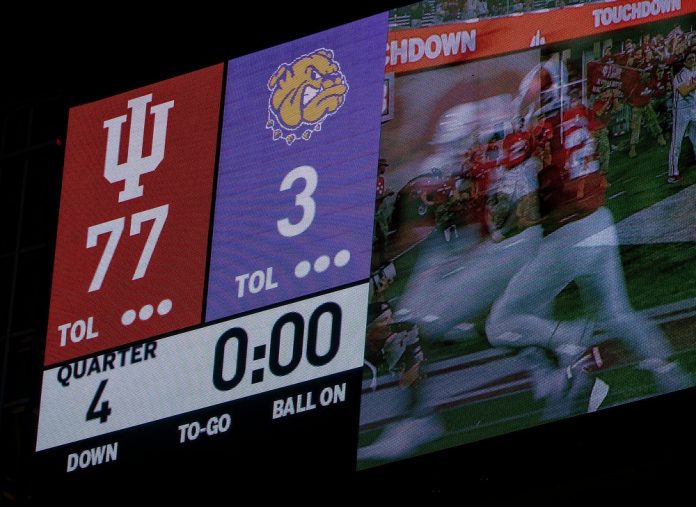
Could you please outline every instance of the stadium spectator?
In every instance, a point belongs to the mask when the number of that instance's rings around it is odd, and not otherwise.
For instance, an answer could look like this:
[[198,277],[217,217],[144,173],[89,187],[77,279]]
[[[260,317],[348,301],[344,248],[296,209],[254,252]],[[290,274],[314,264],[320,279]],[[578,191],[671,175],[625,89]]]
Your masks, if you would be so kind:
[[618,100],[612,92],[611,88],[605,84],[602,88],[600,94],[594,102],[591,108],[593,115],[590,125],[590,130],[592,131],[596,141],[600,164],[600,168],[606,172],[609,166],[611,147],[608,134],[608,127],[611,117],[612,111],[618,110],[620,106]]
[[373,239],[375,243],[375,250],[377,261],[377,265],[380,266],[388,262],[387,253],[387,240],[394,206],[393,199],[389,198],[394,195],[394,192],[386,186],[384,175],[389,165],[386,159],[380,158],[378,162],[378,171],[375,206],[375,218]]
[[629,60],[629,66],[641,69],[641,76],[639,82],[629,91],[628,102],[631,107],[631,131],[629,157],[632,158],[637,157],[636,146],[639,141],[642,121],[645,116],[646,123],[651,133],[657,140],[658,145],[665,146],[666,144],[657,116],[652,106],[651,101],[653,95],[656,91],[657,85],[657,80],[651,77],[651,67],[649,63],[645,61],[642,48],[637,48],[632,56]]

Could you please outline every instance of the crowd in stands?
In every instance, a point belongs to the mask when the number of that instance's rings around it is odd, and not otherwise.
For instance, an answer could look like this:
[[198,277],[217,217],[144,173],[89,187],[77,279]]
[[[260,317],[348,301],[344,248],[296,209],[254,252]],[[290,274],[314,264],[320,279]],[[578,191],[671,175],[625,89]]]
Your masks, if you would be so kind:
[[566,6],[603,0],[590,0],[586,1],[578,0],[427,0],[407,6],[390,10],[389,23],[391,29],[418,27],[458,22],[478,18],[487,18],[544,9],[560,8]]

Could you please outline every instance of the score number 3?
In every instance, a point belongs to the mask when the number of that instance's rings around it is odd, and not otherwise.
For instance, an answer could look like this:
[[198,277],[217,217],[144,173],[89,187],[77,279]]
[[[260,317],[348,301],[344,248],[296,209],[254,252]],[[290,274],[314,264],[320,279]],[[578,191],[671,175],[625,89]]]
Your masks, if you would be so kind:
[[305,182],[305,187],[295,198],[295,205],[302,208],[303,214],[300,220],[296,223],[292,223],[289,218],[284,218],[277,221],[277,228],[279,233],[286,237],[293,237],[301,234],[307,230],[313,222],[316,211],[316,203],[312,196],[317,187],[318,181],[318,176],[316,171],[312,166],[305,165],[297,167],[286,174],[281,183],[280,192],[289,190],[297,179],[303,179]]
[[[96,247],[99,236],[105,233],[109,234],[106,245],[89,287],[88,292],[96,291],[100,289],[114,255],[125,224],[125,218],[121,217],[116,219],[89,227],[87,235],[87,248]],[[131,218],[130,235],[134,236],[140,233],[142,223],[150,220],[154,221],[132,278],[134,280],[142,278],[145,274],[168,214],[169,204],[132,214]]]

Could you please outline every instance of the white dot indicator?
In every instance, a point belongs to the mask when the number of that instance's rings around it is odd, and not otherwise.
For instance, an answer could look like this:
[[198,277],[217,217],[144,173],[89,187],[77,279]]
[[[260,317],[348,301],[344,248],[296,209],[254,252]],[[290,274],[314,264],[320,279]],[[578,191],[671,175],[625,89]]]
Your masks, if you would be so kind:
[[136,317],[136,313],[135,310],[130,309],[125,312],[124,312],[122,316],[121,321],[124,326],[128,326],[134,322]]
[[325,271],[329,266],[331,261],[329,257],[325,255],[323,255],[316,259],[316,260],[314,264],[314,269],[317,273],[321,273]]
[[172,307],[172,301],[169,299],[165,299],[160,302],[157,308],[157,313],[162,316],[166,315],[167,314],[171,311]]
[[308,261],[304,260],[298,263],[295,268],[295,276],[298,278],[303,278],[309,273],[311,269],[311,265]]
[[350,259],[350,251],[346,249],[339,251],[334,258],[334,263],[336,267],[342,267],[346,265],[349,261]]
[[154,310],[153,306],[149,304],[147,304],[142,307],[139,313],[139,318],[144,321],[149,319],[153,314]]

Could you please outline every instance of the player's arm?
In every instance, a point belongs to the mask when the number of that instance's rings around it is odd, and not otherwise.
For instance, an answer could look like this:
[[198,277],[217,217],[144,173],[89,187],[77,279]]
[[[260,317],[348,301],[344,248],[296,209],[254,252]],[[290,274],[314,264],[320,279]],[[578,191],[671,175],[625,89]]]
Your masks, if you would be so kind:
[[610,99],[605,101],[601,101],[599,106],[596,110],[592,110],[597,117],[601,117],[605,115],[611,105],[611,101]]
[[684,83],[682,84],[677,86],[677,89],[682,96],[685,97],[696,89],[696,83],[692,84]]
[[694,73],[688,72],[685,67],[674,77],[673,84],[675,89],[678,90],[682,97],[686,97],[690,93],[696,90],[696,80],[692,78]]

